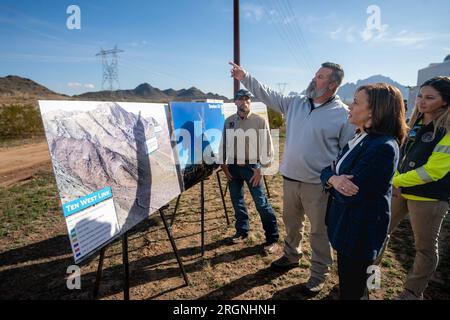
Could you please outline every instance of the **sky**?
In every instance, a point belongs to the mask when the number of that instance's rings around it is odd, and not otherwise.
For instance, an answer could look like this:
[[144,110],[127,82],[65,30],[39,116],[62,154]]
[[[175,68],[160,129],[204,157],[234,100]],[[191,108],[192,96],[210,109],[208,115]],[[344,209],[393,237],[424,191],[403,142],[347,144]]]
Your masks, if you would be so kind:
[[[194,86],[205,92],[212,92],[232,97],[233,83],[230,77],[228,62],[233,59],[233,0],[136,0],[118,1],[98,0],[0,0],[0,76],[17,75],[31,79],[57,92],[71,95],[102,89],[102,61],[96,54],[102,49],[112,49],[115,45],[124,52],[119,53],[118,73],[120,89],[132,89],[145,82],[163,90],[170,88],[178,90]],[[446,0],[374,0],[316,1],[282,0],[241,0],[241,65],[260,81],[286,94],[292,91],[300,92],[304,90],[322,62],[329,61],[341,64],[347,73],[344,82],[354,82],[381,73],[404,85],[416,85],[417,71],[435,62],[441,62],[450,52],[450,2]],[[66,12],[70,4],[80,7],[80,29],[69,29],[66,21],[73,22],[72,11]]]

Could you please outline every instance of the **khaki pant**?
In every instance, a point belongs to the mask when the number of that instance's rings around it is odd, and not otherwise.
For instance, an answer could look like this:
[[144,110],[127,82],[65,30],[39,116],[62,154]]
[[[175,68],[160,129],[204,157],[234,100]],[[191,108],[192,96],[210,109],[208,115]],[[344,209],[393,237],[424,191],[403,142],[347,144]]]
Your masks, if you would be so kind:
[[393,198],[392,204],[391,223],[389,229],[389,235],[393,232],[403,218],[409,214],[411,225],[414,235],[416,253],[414,263],[407,276],[405,288],[420,296],[425,290],[431,277],[435,271],[437,267],[439,259],[438,248],[439,235],[442,223],[444,219],[449,206],[447,202],[441,201],[436,202],[430,201],[420,201],[408,200],[402,197],[397,198]]
[[329,195],[324,193],[320,184],[313,184],[291,181],[284,179],[283,186],[283,202],[284,208],[283,213],[283,217],[286,233],[286,237],[284,243],[284,255],[291,261],[298,261],[302,255],[301,243],[304,229],[305,213],[311,223],[310,244],[312,249],[311,276],[324,280],[329,272],[329,266],[333,263],[332,250],[328,238],[325,223],[325,218],[328,196]]

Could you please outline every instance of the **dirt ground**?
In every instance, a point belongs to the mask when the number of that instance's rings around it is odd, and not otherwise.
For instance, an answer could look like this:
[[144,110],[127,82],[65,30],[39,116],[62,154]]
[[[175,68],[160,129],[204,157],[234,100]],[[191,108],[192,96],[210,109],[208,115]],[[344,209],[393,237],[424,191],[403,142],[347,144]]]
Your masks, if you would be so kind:
[[[227,245],[226,238],[234,234],[234,218],[230,200],[227,194],[226,203],[232,225],[227,225],[216,176],[212,175],[205,183],[206,208],[205,221],[205,254],[201,257],[200,246],[200,185],[195,186],[182,195],[178,212],[171,230],[189,278],[191,286],[185,285],[159,214],[155,214],[132,230],[129,237],[130,283],[130,299],[225,299],[259,300],[266,299],[289,300],[318,299],[338,299],[336,264],[334,265],[323,292],[314,297],[305,297],[301,291],[301,285],[308,279],[311,253],[308,235],[309,225],[307,224],[303,241],[304,256],[299,267],[285,272],[274,272],[269,268],[270,264],[281,252],[266,256],[262,249],[264,238],[260,221],[248,192],[246,198],[251,218],[251,234],[243,244]],[[3,180],[0,189],[0,215],[9,215],[4,224],[12,223],[11,219],[21,219],[0,238],[0,299],[91,299],[98,261],[98,253],[81,265],[81,290],[69,290],[66,285],[68,267],[74,264],[63,215],[60,210],[55,181],[52,174],[46,145],[36,145],[23,148],[0,151],[2,179],[8,172],[15,173],[23,178]],[[394,235],[382,263],[381,274],[382,278],[381,289],[371,292],[371,299],[390,299],[402,290],[401,285],[412,262],[414,254],[413,239],[409,223],[406,219]],[[107,247],[99,298],[107,300],[123,299],[122,284],[121,243],[117,242]],[[440,244],[441,258],[440,265],[425,294],[426,299],[450,299],[450,221],[448,216],[443,225]],[[282,218],[282,176],[267,176],[272,205],[276,211],[282,238],[285,234]],[[16,216],[17,211],[30,209],[35,204],[37,213],[31,218]],[[22,193],[40,191],[43,195],[28,203],[22,198]],[[14,170],[2,166],[7,161],[16,166]],[[175,204],[175,199],[166,214],[169,219]],[[45,205],[37,205],[42,197],[46,198]],[[1,198],[1,194],[8,194],[8,199]],[[26,202],[21,208],[17,202]],[[31,163],[22,159],[29,159]]]
[[24,146],[17,146],[10,148],[0,148],[0,186],[4,187],[25,181],[31,178],[35,172],[42,171],[51,172],[51,162],[47,141],[43,141],[41,142],[32,144],[28,144]]

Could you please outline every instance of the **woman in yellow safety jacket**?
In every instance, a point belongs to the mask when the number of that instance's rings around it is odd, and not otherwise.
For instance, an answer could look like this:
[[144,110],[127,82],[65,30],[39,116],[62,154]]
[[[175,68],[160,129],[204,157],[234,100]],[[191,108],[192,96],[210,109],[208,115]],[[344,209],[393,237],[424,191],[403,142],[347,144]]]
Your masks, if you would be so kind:
[[449,208],[450,186],[450,77],[436,77],[427,81],[421,86],[413,113],[409,124],[410,130],[407,141],[402,147],[399,165],[393,180],[394,192],[392,203],[392,213],[389,234],[393,231],[402,219],[409,213],[410,221],[414,235],[416,253],[413,266],[409,271],[403,292],[395,299],[402,300],[414,300],[421,299],[430,279],[437,267],[439,258],[438,249],[439,234],[443,220]]

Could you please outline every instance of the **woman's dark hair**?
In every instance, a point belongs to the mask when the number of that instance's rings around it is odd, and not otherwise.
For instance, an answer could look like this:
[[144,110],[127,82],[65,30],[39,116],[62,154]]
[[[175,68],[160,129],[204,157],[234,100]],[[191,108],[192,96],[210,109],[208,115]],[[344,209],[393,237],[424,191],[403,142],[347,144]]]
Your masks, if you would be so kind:
[[[420,87],[421,88],[429,86],[436,90],[442,98],[446,104],[438,114],[434,120],[433,118],[434,128],[434,135],[439,128],[444,129],[446,133],[450,132],[450,77],[439,76],[428,80],[423,83]],[[416,105],[412,114],[409,125],[411,128],[422,115],[419,111],[419,109]]]
[[450,104],[450,77],[439,76],[426,81],[422,84],[420,88],[422,88],[428,86],[432,87],[437,91],[438,91],[442,98],[447,104],[448,107]]
[[407,130],[405,114],[404,99],[399,89],[386,83],[376,83],[378,84],[373,84],[362,86],[357,89],[357,92],[364,91],[368,97],[369,108],[371,111],[371,126],[365,130],[369,133],[373,133],[394,136],[401,145],[405,141],[407,134]]

